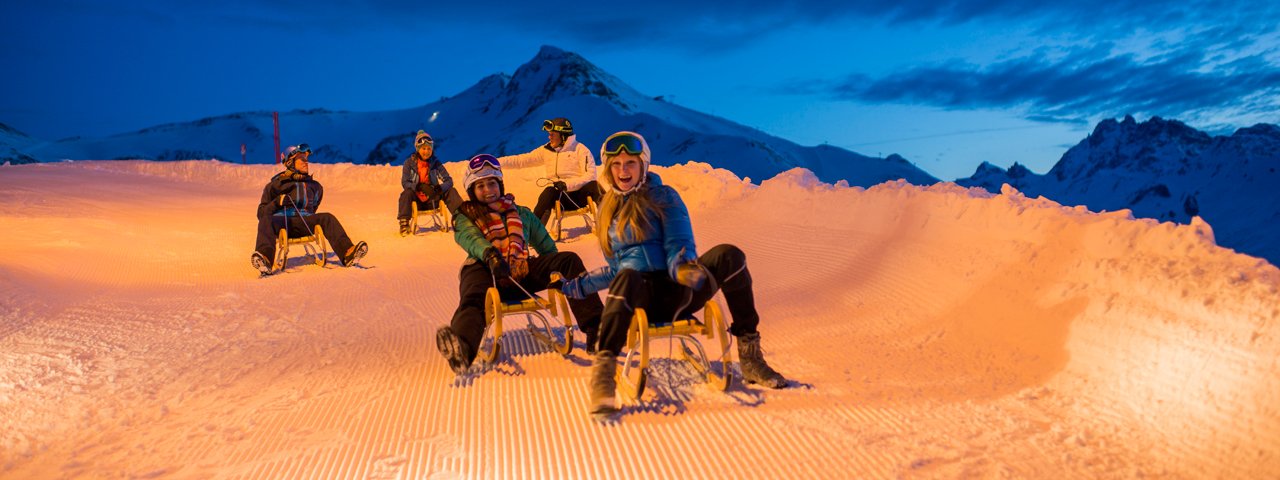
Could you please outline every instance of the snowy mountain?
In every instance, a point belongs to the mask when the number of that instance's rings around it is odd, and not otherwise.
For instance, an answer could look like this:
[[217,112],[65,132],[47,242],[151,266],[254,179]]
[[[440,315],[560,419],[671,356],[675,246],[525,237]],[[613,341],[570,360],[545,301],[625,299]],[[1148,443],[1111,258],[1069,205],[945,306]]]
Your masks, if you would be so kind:
[[38,161],[34,158],[22,152],[37,142],[26,134],[0,122],[0,165],[7,164],[15,164],[34,163]]
[[1177,121],[1156,117],[1141,123],[1128,116],[1121,121],[1110,119],[1100,122],[1088,137],[1066,152],[1047,174],[1038,175],[1015,163],[1008,171],[984,162],[971,177],[955,182],[998,192],[1005,182],[1030,196],[1040,195],[1066,205],[1084,205],[1095,211],[1129,209],[1133,215],[1186,224],[1198,215],[1213,227],[1218,244],[1280,264],[1280,160],[1280,126],[1266,124],[1240,129],[1230,136],[1211,136]]
[[[883,160],[828,146],[805,147],[745,126],[643,94],[574,53],[545,45],[531,61],[519,67],[512,75],[496,74],[485,78],[463,92],[423,106],[394,111],[362,112],[311,110],[280,113],[281,145],[308,142],[317,153],[313,158],[320,163],[354,162],[382,164],[401,161],[410,151],[410,142],[417,129],[426,129],[439,143],[436,153],[447,160],[463,159],[480,152],[504,155],[532,150],[547,140],[540,127],[543,120],[561,116],[572,119],[580,142],[596,150],[606,135],[623,129],[644,133],[654,152],[654,163],[668,165],[694,160],[729,169],[758,182],[795,167],[807,168],[825,182],[847,181],[852,185],[867,186],[901,178],[915,184],[931,184],[938,180],[896,155]],[[272,163],[274,148],[271,112],[244,112],[190,122],[168,124],[104,138],[78,138],[18,146],[0,139],[16,151],[44,161],[63,159],[145,159],[162,160],[215,158],[239,162],[241,144],[245,145],[248,163]]]

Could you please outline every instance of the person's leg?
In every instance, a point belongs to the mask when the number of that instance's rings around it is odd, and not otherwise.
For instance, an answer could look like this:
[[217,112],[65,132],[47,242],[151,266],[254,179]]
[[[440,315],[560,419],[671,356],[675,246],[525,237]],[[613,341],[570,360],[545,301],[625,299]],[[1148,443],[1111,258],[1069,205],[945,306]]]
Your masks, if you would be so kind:
[[[453,315],[449,326],[443,327],[437,332],[437,346],[450,362],[451,368],[460,373],[472,364],[482,341],[486,324],[484,316],[484,304],[488,288],[493,285],[492,277],[487,267],[482,263],[477,262],[463,267],[459,275],[459,304]],[[459,351],[447,346],[455,341],[463,347]]]
[[588,198],[594,199],[598,205],[600,198],[600,191],[597,182],[593,180],[577,190],[572,191],[567,193],[568,200],[572,201],[572,205],[565,205],[565,208],[580,209],[588,206]]
[[[564,279],[574,278],[586,271],[580,256],[573,252],[559,252],[529,259],[529,273],[521,283],[527,289],[532,292],[544,290],[552,272],[559,272]],[[587,337],[587,349],[589,353],[595,351],[603,305],[598,294],[593,294],[584,299],[568,299],[569,306],[579,327]]]
[[417,200],[416,192],[412,190],[403,190],[398,199],[398,208],[397,219],[402,221],[410,219],[411,213],[411,202]]
[[744,381],[772,388],[784,388],[787,384],[786,379],[765,361],[760,344],[760,334],[757,329],[759,322],[759,317],[755,305],[751,279],[744,253],[734,245],[717,245],[699,258],[699,262],[708,268],[723,291],[732,319],[729,332],[737,338],[739,359]]
[[747,266],[744,252],[736,246],[725,244],[714,247],[698,258],[698,262],[707,269],[724,295],[732,320],[729,330],[733,335],[738,336],[756,333],[759,322],[759,316],[755,307],[751,276]]
[[451,214],[455,214],[458,207],[463,201],[456,188],[450,188],[446,193],[445,191],[444,200],[445,204]]
[[632,269],[623,269],[615,277],[611,283],[605,300],[599,328],[599,342],[598,351],[606,351],[616,354],[626,346],[627,336],[635,308],[648,308],[651,295],[651,286],[642,273]]
[[285,219],[284,216],[266,215],[259,218],[255,246],[255,251],[263,256],[267,261],[268,265],[272,264],[275,260],[277,238],[279,229],[283,228]]
[[544,226],[548,223],[549,217],[555,203],[558,199],[560,192],[553,187],[547,187],[541,193],[533,211],[534,214],[543,222]]
[[315,230],[315,226],[320,225],[323,231],[323,234],[326,240],[340,259],[345,259],[348,252],[353,246],[353,243],[336,217],[330,213],[324,212],[303,217],[290,219],[291,229],[292,230],[293,224],[305,222],[312,232]]

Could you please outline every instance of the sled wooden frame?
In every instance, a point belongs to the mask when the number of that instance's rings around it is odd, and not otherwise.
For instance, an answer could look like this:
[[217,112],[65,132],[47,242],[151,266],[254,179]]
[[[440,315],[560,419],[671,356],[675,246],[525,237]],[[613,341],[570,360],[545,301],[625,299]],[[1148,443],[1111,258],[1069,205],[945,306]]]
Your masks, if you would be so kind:
[[[678,351],[681,359],[691,364],[713,388],[723,391],[727,389],[731,379],[728,330],[723,311],[718,302],[713,299],[707,302],[703,310],[704,322],[695,318],[681,319],[669,324],[650,324],[644,308],[636,308],[631,321],[626,348],[620,357],[624,363],[616,375],[618,393],[624,399],[635,402],[643,395],[647,380],[647,369],[651,355],[650,341],[657,338],[669,337],[671,341],[679,341],[681,347]],[[718,341],[721,357],[721,373],[715,372],[701,344],[693,335],[700,335]]]
[[[500,356],[501,346],[500,340],[504,332],[503,318],[507,316],[523,314],[528,322],[528,328],[533,336],[556,352],[566,356],[571,352],[573,344],[573,322],[566,297],[558,290],[553,289],[547,290],[547,301],[532,298],[517,302],[506,302],[501,298],[499,290],[495,287],[487,289],[485,305],[486,334],[482,342],[476,359],[491,364]],[[563,340],[555,334],[552,318],[564,328]],[[550,280],[555,281],[562,277],[557,273],[552,273]],[[491,339],[486,350],[484,339]],[[533,318],[538,318],[539,325],[534,324]]]
[[280,229],[277,237],[275,263],[272,270],[273,273],[281,271],[287,263],[288,253],[291,245],[301,244],[306,251],[307,255],[313,257],[315,264],[325,268],[327,261],[328,246],[321,225],[315,225],[313,229],[313,235],[289,238],[287,228]]
[[429,215],[434,225],[439,228],[441,232],[449,232],[451,229],[451,223],[452,219],[449,211],[442,200],[437,200],[435,208],[428,210],[420,210],[418,206],[418,202],[415,198],[411,203],[410,232],[414,235],[418,235],[419,223],[419,219],[420,215]]
[[558,242],[563,240],[563,220],[577,216],[583,217],[586,225],[590,231],[594,233],[596,221],[597,206],[593,198],[588,197],[586,206],[582,208],[574,210],[564,210],[562,203],[565,199],[557,200],[554,204],[553,209],[549,217],[548,224],[548,230],[554,240]]

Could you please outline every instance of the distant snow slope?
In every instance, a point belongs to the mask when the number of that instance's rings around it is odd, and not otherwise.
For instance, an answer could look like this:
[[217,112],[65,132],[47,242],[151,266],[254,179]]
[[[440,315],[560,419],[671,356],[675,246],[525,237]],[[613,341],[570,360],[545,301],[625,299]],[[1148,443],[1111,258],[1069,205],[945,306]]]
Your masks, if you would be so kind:
[[1088,137],[1066,152],[1049,172],[1040,176],[1017,164],[1007,171],[985,163],[972,177],[955,181],[964,186],[978,186],[996,193],[1005,182],[1032,196],[1041,195],[1066,205],[1084,205],[1095,211],[1129,209],[1136,216],[1188,224],[1197,215],[1212,225],[1220,245],[1280,264],[1280,126],[1266,124],[1240,129],[1230,136],[1210,136],[1177,121],[1155,117],[1142,123],[1128,116],[1121,121],[1104,120]]
[[[328,195],[322,205],[372,248],[359,268],[322,268],[294,259],[284,274],[260,280],[249,264],[259,190],[275,169],[218,162],[60,162],[0,168],[0,474],[0,478],[974,478],[1268,478],[1280,461],[1280,271],[1270,264],[1214,246],[1210,227],[1131,219],[1126,213],[1096,214],[1008,191],[998,195],[945,183],[925,188],[892,182],[869,189],[834,187],[796,169],[756,186],[702,163],[654,169],[687,200],[701,251],[726,241],[748,253],[767,359],[795,383],[779,392],[734,384],[726,394],[703,387],[688,369],[659,357],[645,402],[625,408],[617,424],[597,425],[586,415],[588,360],[578,347],[568,358],[547,352],[519,330],[504,338],[506,357],[481,375],[458,383],[433,346],[433,332],[448,321],[455,306],[462,251],[444,233],[400,238],[394,221],[399,172],[389,166],[314,165]],[[507,185],[524,204],[534,200],[538,168],[507,171]],[[561,248],[581,254],[590,268],[603,263],[598,248],[579,227]]]
[[[529,151],[548,141],[541,122],[554,117],[568,117],[573,122],[579,141],[596,153],[607,135],[624,129],[645,133],[659,166],[695,160],[728,169],[758,181],[794,167],[806,167],[828,182],[846,181],[853,185],[868,186],[900,178],[916,184],[931,184],[938,180],[900,157],[884,159],[869,157],[831,146],[805,147],[745,126],[643,94],[574,53],[545,45],[534,58],[510,74],[490,75],[464,91],[426,105],[399,110],[370,112],[336,112],[320,109],[280,113],[281,144],[308,143],[315,151],[313,161],[324,163],[397,163],[410,154],[415,131],[425,128],[438,142],[436,154],[447,160],[464,159],[481,152],[502,155]],[[138,159],[171,160],[219,158],[226,161],[241,162],[240,146],[245,144],[247,163],[273,163],[275,152],[271,112],[242,112],[199,120],[169,124],[103,138],[75,138],[17,148],[32,157],[48,161],[64,159]]]

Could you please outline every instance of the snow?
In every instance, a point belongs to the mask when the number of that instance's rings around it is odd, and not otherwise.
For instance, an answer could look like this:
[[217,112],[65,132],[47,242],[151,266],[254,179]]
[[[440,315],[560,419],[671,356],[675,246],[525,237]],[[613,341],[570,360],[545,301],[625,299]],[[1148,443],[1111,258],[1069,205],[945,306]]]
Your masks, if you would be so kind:
[[[1096,213],[1005,189],[1000,194],[944,183],[922,188],[899,181],[864,188],[822,183],[808,170],[792,169],[756,185],[702,162],[654,168],[688,203],[701,251],[726,241],[744,248],[752,270],[766,356],[795,386],[775,391],[733,384],[727,393],[707,389],[684,367],[659,357],[643,403],[627,406],[616,423],[598,424],[586,415],[588,360],[579,347],[567,358],[549,352],[521,332],[505,337],[503,361],[475,379],[457,382],[434,347],[433,332],[449,320],[457,300],[457,271],[465,255],[446,234],[398,237],[395,219],[399,166],[312,165],[328,194],[323,206],[372,249],[359,268],[322,268],[294,259],[284,274],[261,279],[249,265],[256,201],[274,167],[213,162],[87,161],[0,167],[0,359],[0,477],[285,478],[1006,478],[1265,478],[1280,470],[1280,272],[1272,264],[1213,245],[1212,227],[1200,219],[1187,226],[1133,218],[1128,211]],[[534,201],[540,167],[507,171],[507,185],[525,205]],[[590,268],[604,263],[596,245],[579,227],[561,248],[580,253]]]

